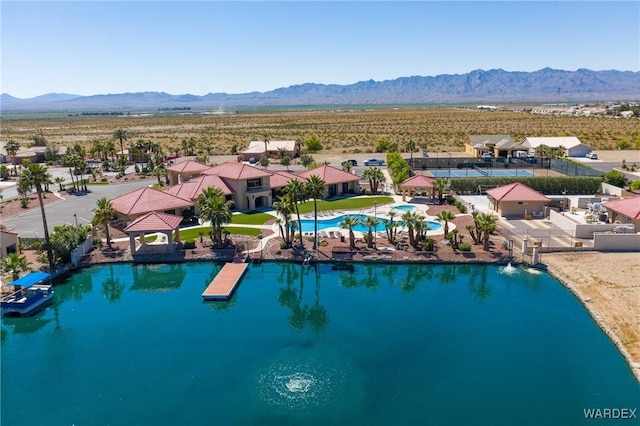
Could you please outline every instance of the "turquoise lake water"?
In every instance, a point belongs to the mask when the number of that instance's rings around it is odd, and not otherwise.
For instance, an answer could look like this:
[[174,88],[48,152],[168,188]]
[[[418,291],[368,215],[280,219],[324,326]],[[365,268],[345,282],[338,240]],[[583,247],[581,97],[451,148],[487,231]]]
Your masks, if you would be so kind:
[[203,303],[201,293],[222,265],[214,263],[189,263],[181,264],[136,266],[129,264],[95,266],[76,273],[56,288],[54,304],[32,318],[6,318],[2,319],[1,425],[328,425],[530,425],[637,424],[637,420],[586,422],[584,408],[640,408],[640,387],[617,350],[571,293],[550,275],[523,271],[508,276],[501,267],[472,265],[356,265],[354,273],[332,270],[326,265],[308,268],[298,264],[268,263],[252,266],[230,302]]
[[[359,214],[352,214],[348,215],[343,215],[327,219],[318,218],[318,231],[330,228],[340,228],[340,223],[343,222],[344,218],[348,216],[354,217],[362,221],[366,220],[367,215]],[[314,232],[314,219],[301,219],[302,232]],[[353,227],[353,231],[365,233],[368,232],[368,227],[361,223]],[[431,231],[440,229],[442,226],[439,222],[429,221],[424,221],[428,224]],[[381,218],[380,223],[376,228],[383,232],[386,228]],[[396,222],[401,222],[397,216],[396,218]]]

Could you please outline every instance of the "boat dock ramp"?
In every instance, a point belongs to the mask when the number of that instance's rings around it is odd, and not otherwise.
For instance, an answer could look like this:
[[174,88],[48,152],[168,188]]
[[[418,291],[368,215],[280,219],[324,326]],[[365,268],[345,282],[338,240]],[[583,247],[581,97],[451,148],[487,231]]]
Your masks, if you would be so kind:
[[247,263],[226,263],[207,287],[202,294],[203,299],[206,301],[226,301],[230,299],[233,292],[241,280],[246,271],[249,264]]

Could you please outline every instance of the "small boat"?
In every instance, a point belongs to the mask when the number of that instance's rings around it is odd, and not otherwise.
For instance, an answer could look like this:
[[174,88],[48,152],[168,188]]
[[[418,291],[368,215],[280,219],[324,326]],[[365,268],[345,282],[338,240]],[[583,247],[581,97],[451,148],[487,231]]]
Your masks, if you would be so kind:
[[25,316],[37,312],[53,300],[54,294],[51,284],[45,284],[44,281],[51,275],[41,272],[37,272],[28,275],[17,280],[11,284],[16,288],[15,292],[3,297],[0,303],[0,309],[3,315]]

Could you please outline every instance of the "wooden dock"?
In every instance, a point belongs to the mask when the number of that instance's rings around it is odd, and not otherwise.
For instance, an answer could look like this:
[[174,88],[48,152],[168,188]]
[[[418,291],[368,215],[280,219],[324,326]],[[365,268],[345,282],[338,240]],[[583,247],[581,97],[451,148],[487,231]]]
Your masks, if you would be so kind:
[[202,294],[203,300],[220,301],[224,301],[229,300],[234,290],[240,282],[242,277],[246,271],[248,264],[246,263],[226,263]]

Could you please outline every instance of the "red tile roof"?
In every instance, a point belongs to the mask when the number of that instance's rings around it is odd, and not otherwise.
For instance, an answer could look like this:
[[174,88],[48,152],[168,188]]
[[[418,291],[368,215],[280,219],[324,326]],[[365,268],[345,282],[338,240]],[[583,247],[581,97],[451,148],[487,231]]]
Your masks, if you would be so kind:
[[609,201],[602,204],[605,208],[612,210],[629,218],[635,220],[640,218],[640,196],[629,198],[624,198],[622,199]]
[[305,182],[307,179],[293,173],[285,171],[274,171],[270,178],[270,184],[271,188],[281,188],[287,185],[289,181],[293,180],[297,180],[303,182]]
[[422,175],[414,175],[401,183],[399,187],[410,187],[429,188],[433,188],[435,185],[435,179]]
[[246,164],[237,162],[226,162],[203,171],[202,175],[217,175],[228,179],[239,180],[257,178],[271,176],[271,172]]
[[347,172],[329,165],[324,165],[319,167],[305,172],[299,175],[307,179],[314,175],[319,177],[324,180],[328,184],[336,184],[346,182],[354,181],[358,181],[361,179],[360,176]]
[[546,202],[551,200],[541,193],[521,183],[515,183],[487,190],[487,195],[499,201],[542,201]]
[[164,231],[168,231],[176,229],[182,221],[182,217],[163,213],[151,212],[137,219],[124,229],[125,232],[143,232]]
[[186,200],[195,200],[205,188],[212,187],[221,189],[224,195],[232,195],[234,192],[221,177],[214,175],[203,175],[180,184],[172,186],[164,190],[164,192]]
[[173,172],[181,173],[188,172],[190,173],[201,172],[206,170],[211,167],[201,163],[191,160],[187,160],[174,165],[167,168],[168,171]]
[[115,198],[111,200],[114,209],[119,212],[125,215],[140,214],[155,211],[162,211],[176,208],[193,206],[192,202],[149,187],[144,187]]

